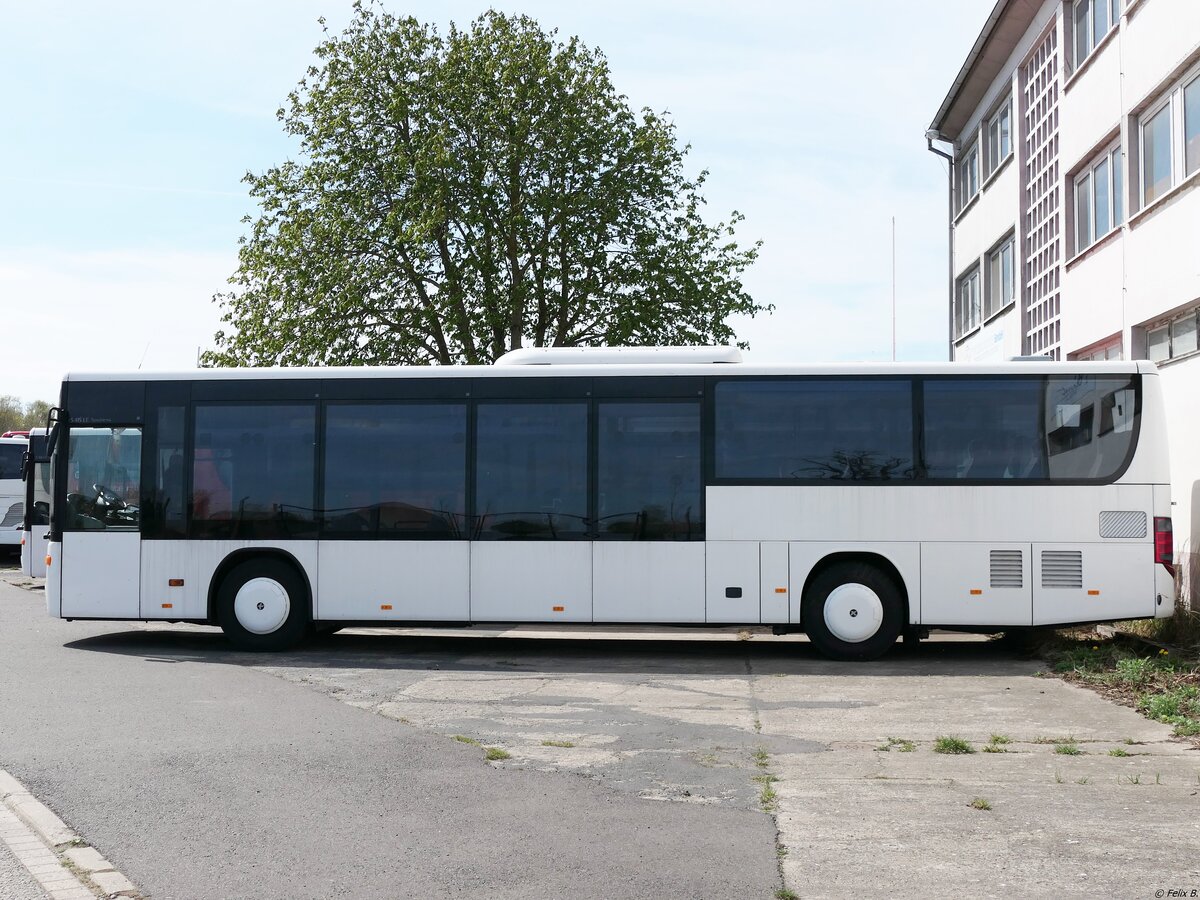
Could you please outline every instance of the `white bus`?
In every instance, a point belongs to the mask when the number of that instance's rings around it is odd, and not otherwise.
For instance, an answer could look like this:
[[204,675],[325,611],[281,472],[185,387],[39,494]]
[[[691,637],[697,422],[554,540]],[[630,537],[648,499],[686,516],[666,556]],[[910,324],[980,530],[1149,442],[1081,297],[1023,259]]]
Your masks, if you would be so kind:
[[22,482],[22,462],[29,445],[25,437],[0,437],[0,554],[12,554],[19,550],[22,532],[25,487]]
[[21,572],[33,577],[44,577],[46,572],[50,503],[50,466],[47,451],[47,428],[30,429],[28,449],[23,468],[24,488],[23,514],[20,558]]
[[1172,615],[1174,602],[1167,445],[1158,373],[1151,362],[868,365],[765,367],[742,364],[735,349],[518,350],[491,367],[200,370],[181,374],[68,375],[52,449],[53,487],[47,599],[50,615],[70,619],[176,620],[220,625],[239,647],[270,651],[293,646],[311,632],[350,624],[611,623],[774,626],[776,632],[804,631],[822,653],[839,659],[869,659],[933,626],[985,631]]

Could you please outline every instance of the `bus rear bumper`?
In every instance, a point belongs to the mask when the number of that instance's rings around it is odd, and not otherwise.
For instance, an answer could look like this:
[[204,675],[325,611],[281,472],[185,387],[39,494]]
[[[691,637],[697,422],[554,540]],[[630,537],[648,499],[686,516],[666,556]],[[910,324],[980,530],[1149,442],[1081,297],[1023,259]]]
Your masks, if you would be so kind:
[[1155,589],[1156,593],[1154,618],[1168,618],[1174,615],[1176,599],[1176,588],[1174,576],[1162,565],[1155,565]]

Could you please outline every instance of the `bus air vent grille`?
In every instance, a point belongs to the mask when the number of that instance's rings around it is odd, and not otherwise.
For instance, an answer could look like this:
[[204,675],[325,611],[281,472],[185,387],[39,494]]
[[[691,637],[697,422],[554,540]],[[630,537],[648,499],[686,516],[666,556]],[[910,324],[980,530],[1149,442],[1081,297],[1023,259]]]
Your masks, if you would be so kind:
[[1023,555],[1021,550],[991,550],[990,555],[990,587],[995,588],[1023,588]]
[[1042,565],[1042,588],[1082,588],[1082,551],[1042,551],[1041,559]]
[[1143,511],[1101,511],[1099,518],[1100,537],[1105,538],[1145,538],[1147,534],[1147,514]]

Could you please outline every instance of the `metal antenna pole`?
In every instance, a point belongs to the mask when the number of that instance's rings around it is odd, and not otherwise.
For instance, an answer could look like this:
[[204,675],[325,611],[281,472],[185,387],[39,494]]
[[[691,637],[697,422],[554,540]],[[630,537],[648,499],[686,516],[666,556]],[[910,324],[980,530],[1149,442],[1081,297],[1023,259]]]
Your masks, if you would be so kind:
[[892,361],[896,362],[896,261],[895,238],[895,215],[891,217],[892,232]]

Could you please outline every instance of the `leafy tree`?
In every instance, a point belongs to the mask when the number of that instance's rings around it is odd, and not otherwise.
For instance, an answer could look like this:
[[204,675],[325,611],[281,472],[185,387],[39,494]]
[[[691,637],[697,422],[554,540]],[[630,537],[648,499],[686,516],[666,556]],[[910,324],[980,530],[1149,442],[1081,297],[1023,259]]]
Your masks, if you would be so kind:
[[34,401],[24,406],[18,397],[12,396],[0,396],[0,434],[14,430],[26,430],[37,427],[45,427],[46,417],[51,405],[44,401]]
[[245,179],[262,210],[242,243],[231,292],[217,295],[226,325],[203,360],[210,365],[483,363],[520,346],[557,346],[727,343],[735,338],[727,318],[770,310],[747,295],[739,279],[760,246],[739,247],[733,234],[741,214],[713,226],[701,218],[703,178],[687,179],[672,124],[647,108],[636,114],[612,86],[605,56],[574,38],[563,42],[528,17],[487,12],[463,31],[452,24],[447,33],[360,2],[349,27],[316,48],[317,61],[277,115],[301,146],[301,157]]
[[0,396],[0,434],[8,431],[22,429],[24,421],[24,412],[20,399],[14,396]]

